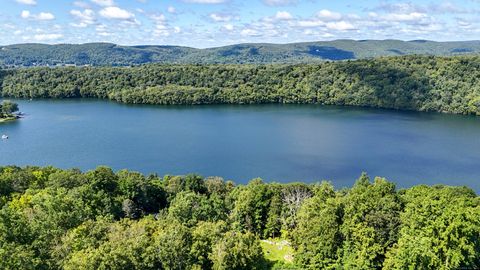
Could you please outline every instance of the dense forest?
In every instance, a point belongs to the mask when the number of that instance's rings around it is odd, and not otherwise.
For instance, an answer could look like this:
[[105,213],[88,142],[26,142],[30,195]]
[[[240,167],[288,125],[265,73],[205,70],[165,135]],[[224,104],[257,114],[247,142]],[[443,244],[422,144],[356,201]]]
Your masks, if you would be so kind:
[[430,111],[480,115],[480,56],[437,57],[433,56],[400,56],[363,60],[291,65],[169,65],[151,64],[132,67],[80,67],[9,69],[0,72],[1,95],[5,97],[28,98],[66,98],[87,97],[107,99],[125,103],[146,104],[208,104],[227,103],[240,104],[263,103],[311,103],[316,104],[362,106],[409,110]]
[[[421,185],[398,191],[394,184],[382,178],[372,180],[364,173],[350,189],[335,190],[329,182],[311,184],[299,183],[282,184],[265,183],[260,179],[254,179],[246,185],[237,185],[218,177],[203,178],[197,175],[159,177],[154,174],[146,176],[139,173],[125,170],[114,172],[109,168],[101,167],[84,173],[76,169],[64,170],[51,167],[0,167],[0,269],[478,269],[480,265],[480,198],[470,189],[465,187],[431,186]],[[280,240],[291,250],[290,259],[272,259],[272,252],[265,244]]]
[[19,44],[0,47],[0,66],[20,67],[69,65],[116,66],[124,66],[151,63],[176,64],[230,64],[315,63],[330,60],[364,59],[383,56],[420,55],[426,55],[447,56],[480,53],[480,41],[439,42],[424,40],[403,41],[399,40],[345,40],[340,40],[282,44],[257,43],[245,44],[238,44],[213,48],[200,49],[188,47],[176,46],[145,45],[141,46],[125,46],[108,43],[64,44],[51,45],[43,44]]

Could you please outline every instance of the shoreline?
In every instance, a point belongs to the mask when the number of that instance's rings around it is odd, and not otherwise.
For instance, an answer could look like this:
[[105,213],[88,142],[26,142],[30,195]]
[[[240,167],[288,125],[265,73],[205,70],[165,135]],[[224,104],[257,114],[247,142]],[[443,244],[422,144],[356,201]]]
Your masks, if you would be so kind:
[[0,118],[0,124],[3,123],[11,122],[17,120],[21,118],[20,116],[14,116],[12,117],[4,118]]

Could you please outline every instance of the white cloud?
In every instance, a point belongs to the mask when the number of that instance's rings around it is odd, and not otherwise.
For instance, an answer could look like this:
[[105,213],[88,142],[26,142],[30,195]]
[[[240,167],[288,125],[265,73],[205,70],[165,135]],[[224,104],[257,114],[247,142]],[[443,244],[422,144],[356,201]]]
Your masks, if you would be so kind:
[[285,11],[278,11],[275,16],[276,19],[281,20],[289,20],[293,19],[293,17],[289,12]]
[[96,24],[95,30],[98,32],[106,32],[108,27],[104,24],[98,24],[97,26]]
[[348,22],[344,21],[341,21],[337,22],[330,22],[326,24],[326,27],[331,30],[345,31],[350,30],[354,30],[356,29],[355,26]]
[[216,22],[227,22],[231,20],[232,18],[232,16],[231,15],[216,13],[212,13],[209,15],[210,19],[211,19]]
[[324,9],[318,12],[317,12],[316,16],[321,19],[327,21],[339,20],[343,17],[342,16],[340,13],[329,11],[331,10],[329,10]]
[[55,17],[52,13],[46,12],[42,12],[37,15],[36,14],[36,19],[39,20],[51,20],[55,19]]
[[95,14],[93,10],[89,9],[85,9],[84,11],[75,10],[71,10],[70,13],[73,16],[80,22],[72,24],[71,23],[72,26],[77,27],[82,27],[80,28],[86,27],[95,23]]
[[104,17],[108,19],[116,19],[125,20],[132,19],[136,16],[134,14],[128,11],[115,6],[110,6],[105,8],[104,8],[98,13],[103,17]]
[[296,4],[297,2],[297,0],[263,0],[263,1],[266,5],[273,6],[282,6]]
[[157,24],[154,29],[153,34],[156,36],[164,36],[162,37],[170,36],[170,32],[167,25],[165,24]]
[[166,19],[165,15],[160,13],[161,14],[154,14],[149,16],[155,23],[160,24],[164,24],[166,23]]
[[472,9],[468,9],[460,7],[450,2],[446,1],[440,4],[436,3],[432,3],[428,6],[429,11],[441,14],[459,14],[470,13],[474,13],[478,12],[478,10]]
[[[376,39],[396,38],[401,39],[432,39],[436,40],[457,39],[470,39],[480,34],[480,20],[475,5],[463,6],[453,0],[446,0],[421,2],[410,0],[381,0],[373,3],[342,9],[325,8],[318,4],[316,9],[307,9],[316,6],[304,3],[308,1],[321,3],[319,0],[254,0],[259,4],[270,10],[270,14],[263,16],[259,13],[247,13],[254,7],[234,4],[229,12],[221,3],[239,3],[235,0],[179,0],[182,8],[173,1],[148,0],[148,6],[139,4],[140,0],[127,1],[134,6],[122,6],[120,0],[68,0],[70,7],[67,11],[67,21],[57,18],[60,14],[35,9],[31,6],[17,5],[17,20],[29,21],[26,27],[24,22],[17,24],[15,29],[7,29],[0,24],[0,31],[4,28],[4,43],[12,43],[22,41],[21,36],[28,37],[27,41],[34,40],[34,34],[43,35],[61,32],[64,36],[61,41],[70,42],[95,41],[95,37],[85,29],[71,29],[67,37],[67,27],[88,28],[98,34],[97,39],[123,43],[169,43],[200,47],[245,42],[273,42],[277,43],[311,41],[329,38]],[[13,2],[35,2],[40,7],[49,0],[2,0]],[[62,30],[55,29],[52,22],[57,22],[63,26]],[[292,10],[283,5],[299,5]],[[103,21],[106,27],[95,30]],[[44,22],[38,24],[37,20],[47,20],[48,27]],[[198,9],[201,3],[209,9]],[[141,20],[143,27],[134,27]],[[50,0],[56,4],[64,1]],[[176,15],[189,13],[188,17]],[[242,18],[236,14],[248,14]],[[105,18],[118,20],[108,22]],[[480,0],[465,0],[479,3]],[[38,38],[49,39],[48,35]],[[32,27],[31,31],[27,29],[28,25]],[[155,9],[164,13],[156,13]],[[16,29],[23,31],[15,33]]]
[[458,27],[465,29],[471,29],[473,25],[472,24],[472,23],[462,19],[457,18],[457,21]]
[[55,17],[52,13],[46,12],[41,12],[38,14],[33,14],[29,11],[27,10],[23,10],[20,15],[23,19],[27,19],[38,20],[42,21],[43,20],[51,20],[55,19]]
[[170,36],[170,32],[164,29],[155,29],[153,33],[155,37],[166,37]]
[[301,20],[297,22],[298,26],[303,27],[317,27],[325,25],[325,23],[323,21],[319,20]]
[[87,21],[93,21],[94,19],[94,11],[90,9],[85,9],[83,12],[78,10],[71,10],[70,13],[72,15],[79,19]]
[[106,32],[98,32],[97,34],[100,36],[106,37],[111,36],[112,36],[112,33]]
[[63,37],[63,35],[61,34],[35,34],[33,38],[37,41],[46,41],[57,40]]
[[80,8],[90,8],[90,5],[89,4],[82,1],[77,1],[73,2],[73,5]]
[[26,10],[23,10],[21,13],[21,17],[25,19],[29,18],[31,14],[30,11]]
[[227,0],[183,0],[183,2],[189,3],[206,4],[219,4],[227,2]]
[[168,24],[166,16],[160,13],[158,14],[149,15],[149,18],[154,22],[155,26],[153,30],[152,29],[153,36],[158,37],[167,37],[172,35],[173,34],[177,34],[181,32],[181,28],[177,26],[173,27],[172,27]]
[[28,5],[35,5],[37,4],[36,0],[16,0],[17,3]]
[[261,34],[260,32],[254,29],[248,28],[244,29],[239,33],[243,36],[260,36]]
[[170,5],[167,9],[168,12],[173,14],[177,12],[176,11],[175,7],[171,6]]
[[3,28],[4,27],[8,29],[16,29],[16,26],[15,25],[10,23],[5,23],[7,24],[3,24]]
[[98,5],[107,7],[114,6],[115,4],[113,0],[90,0],[94,3]]
[[399,13],[393,13],[385,15],[384,18],[385,20],[402,22],[409,21],[418,21],[424,19],[428,17],[426,14],[417,12],[410,12],[412,13],[407,13],[403,14]]
[[224,26],[223,24],[223,29],[230,31],[234,30],[234,26],[231,24],[225,24]]
[[84,28],[89,26],[88,24],[81,22],[77,23],[70,23],[71,26],[79,28]]

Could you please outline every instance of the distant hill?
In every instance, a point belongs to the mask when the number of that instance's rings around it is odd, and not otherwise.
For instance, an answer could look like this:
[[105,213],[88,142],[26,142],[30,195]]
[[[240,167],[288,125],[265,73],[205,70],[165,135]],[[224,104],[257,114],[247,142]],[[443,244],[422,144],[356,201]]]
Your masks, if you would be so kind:
[[242,44],[203,49],[178,46],[123,46],[107,43],[69,44],[50,45],[42,44],[23,44],[4,46],[0,46],[0,66],[6,66],[89,65],[100,66],[107,65],[120,66],[150,63],[178,63],[189,64],[193,63],[206,64],[223,63],[227,64],[250,63],[311,63],[328,60],[332,61],[339,60],[372,58],[382,56],[392,56],[418,54],[427,55],[448,56],[462,54],[471,54],[480,53],[480,41],[438,42],[423,40],[406,41],[394,40],[336,40],[331,41],[279,44],[258,43],[254,44]]

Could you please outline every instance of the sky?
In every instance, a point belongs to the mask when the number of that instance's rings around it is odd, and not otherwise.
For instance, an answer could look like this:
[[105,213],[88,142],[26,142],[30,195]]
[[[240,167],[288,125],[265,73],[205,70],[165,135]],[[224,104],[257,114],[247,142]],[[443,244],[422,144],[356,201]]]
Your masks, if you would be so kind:
[[109,42],[124,45],[179,45],[200,48],[213,47],[241,43],[286,43],[342,39],[396,39],[405,40],[424,39],[440,41],[467,40],[480,40],[480,0],[442,0],[436,1],[426,0],[406,1],[384,0],[358,0],[354,1],[332,0],[157,0],[0,0],[0,44],[4,45],[22,43],[46,43],[51,44],[70,43]]

